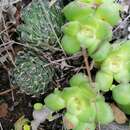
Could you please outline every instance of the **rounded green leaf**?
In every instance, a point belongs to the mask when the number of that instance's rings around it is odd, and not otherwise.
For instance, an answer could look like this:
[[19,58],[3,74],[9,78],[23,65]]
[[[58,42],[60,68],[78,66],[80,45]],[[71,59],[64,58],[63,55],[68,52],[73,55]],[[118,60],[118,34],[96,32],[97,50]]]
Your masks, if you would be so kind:
[[71,36],[76,36],[76,35],[80,29],[80,23],[77,21],[73,21],[66,23],[63,27],[62,25],[62,29],[64,33],[65,34]]
[[88,101],[93,100],[96,98],[96,94],[94,90],[93,92],[93,89],[89,86],[74,86],[72,87],[64,88],[64,90],[62,92],[62,96],[63,98],[66,102],[67,104],[68,100],[72,99],[70,98],[74,99],[72,98],[78,98],[76,97],[80,98],[84,98],[86,100],[90,100]]
[[128,83],[130,80],[130,72],[124,65],[124,69],[122,69],[117,73],[114,74],[114,79],[119,83]]
[[96,103],[97,117],[97,122],[101,124],[106,124],[111,123],[114,119],[113,111],[112,110],[110,106],[106,103],[102,101],[97,101]]
[[70,99],[75,97],[79,97],[83,96],[83,93],[82,93],[80,88],[78,87],[67,87],[63,89],[62,93],[62,97],[67,103],[69,99],[70,101]]
[[91,8],[92,7],[87,4],[83,2],[75,1],[72,2],[68,4],[68,5],[64,7],[63,12],[65,16],[67,19],[68,20],[70,21],[77,20],[82,17],[86,17],[94,14],[95,11]]
[[74,54],[78,52],[79,50],[80,52],[80,45],[76,38],[74,37],[69,36],[65,35],[64,36],[62,39],[62,45],[63,49],[67,52],[66,53],[70,54]]
[[96,50],[94,54],[91,55],[91,56],[94,60],[96,62],[101,62],[105,60],[110,52],[111,46],[109,42],[103,42],[105,43],[100,43],[103,45],[99,45],[101,46]]
[[88,86],[89,84],[89,80],[87,76],[83,73],[80,73],[76,74],[71,78],[69,82],[71,86]]
[[54,111],[57,111],[64,108],[65,106],[65,102],[60,96],[53,94],[51,94],[47,96],[44,100],[46,106],[50,109]]
[[99,71],[98,73],[97,71],[96,78],[96,87],[97,89],[105,92],[109,91],[112,85],[113,80],[113,76],[112,73],[102,72],[104,71]]
[[130,84],[128,83],[123,83],[125,84],[120,84],[116,87],[112,89],[112,94],[114,99],[117,103],[122,105],[126,105],[130,104]]
[[114,4],[113,2],[113,4],[109,3],[105,3],[101,4],[98,8],[96,12],[96,15],[103,20],[109,23],[113,26],[117,24],[118,23],[120,19],[119,10],[119,5],[118,4]]
[[41,103],[35,103],[34,106],[34,110],[39,111],[43,109],[43,104]]
[[110,26],[111,25],[106,22],[101,20],[99,20],[97,18],[96,24],[97,22],[96,29],[96,35],[97,39],[106,40],[110,41],[112,38],[112,27]]

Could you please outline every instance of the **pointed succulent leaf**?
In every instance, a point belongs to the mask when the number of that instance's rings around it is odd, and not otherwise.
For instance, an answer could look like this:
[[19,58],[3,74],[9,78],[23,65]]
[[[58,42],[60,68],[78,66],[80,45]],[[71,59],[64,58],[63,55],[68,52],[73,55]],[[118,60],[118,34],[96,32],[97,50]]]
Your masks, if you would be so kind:
[[[21,41],[25,41],[22,43],[29,43],[29,45],[36,47],[41,48],[45,50],[48,48],[46,48],[47,44],[48,44],[52,46],[57,44],[57,40],[56,35],[60,37],[61,35],[61,27],[63,24],[63,18],[61,12],[62,5],[62,1],[57,1],[51,6],[50,7],[50,2],[46,0],[40,0],[42,1],[37,0],[33,0],[30,4],[21,10],[21,18],[24,22],[18,26],[17,30],[20,31],[21,35]],[[55,32],[53,30],[54,28]]]

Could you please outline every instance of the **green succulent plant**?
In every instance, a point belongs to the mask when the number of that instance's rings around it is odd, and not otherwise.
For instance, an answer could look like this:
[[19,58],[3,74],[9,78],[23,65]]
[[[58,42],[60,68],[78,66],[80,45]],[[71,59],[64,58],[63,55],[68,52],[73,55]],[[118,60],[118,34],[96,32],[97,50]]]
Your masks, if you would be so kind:
[[111,48],[111,52],[104,61],[101,66],[101,70],[96,74],[96,80],[97,86],[96,84],[97,88],[98,88],[103,91],[109,91],[112,87],[113,80],[117,81],[119,83],[128,83],[130,80],[130,61],[129,63],[130,57],[130,41],[126,41],[128,42],[124,42],[118,43],[119,45],[112,49]]
[[94,130],[95,128],[95,123],[99,122],[101,124],[107,124],[113,121],[114,119],[113,113],[111,107],[106,103],[102,95],[96,93],[101,90],[106,92],[113,88],[113,79],[120,83],[125,83],[129,81],[129,61],[128,63],[129,55],[129,43],[119,46],[115,50],[109,42],[111,41],[112,37],[112,30],[113,26],[117,24],[120,19],[119,12],[120,8],[119,4],[115,3],[114,0],[75,0],[64,7],[63,12],[65,16],[68,21],[62,28],[64,35],[61,41],[62,46],[66,53],[71,55],[79,52],[82,48],[87,50],[88,54],[95,62],[100,64],[100,71],[96,75],[95,83],[96,89],[92,88],[88,79],[84,74],[80,73],[75,75],[71,78],[69,82],[71,87],[66,87],[60,92],[58,92],[57,100],[64,100],[64,106],[61,102],[51,103],[55,100],[49,97],[56,95],[55,92],[49,96],[45,97],[45,104],[50,108],[55,111],[60,110],[58,109],[66,108],[66,112],[65,117],[70,123],[74,125],[73,130],[85,130],[88,128]]
[[54,74],[54,70],[53,68],[49,66],[50,67],[45,67],[43,66],[49,62],[45,59],[41,60],[35,53],[29,52],[21,52],[17,55],[16,60],[16,69],[15,67],[12,71],[12,83],[19,87],[21,91],[26,93],[27,94],[35,96],[37,96],[45,92],[49,83],[50,81],[51,83]]
[[17,30],[21,32],[21,39],[30,45],[36,47],[41,47],[44,49],[46,49],[48,45],[53,46],[57,45],[57,39],[56,35],[59,36],[61,36],[61,27],[63,23],[63,19],[61,14],[62,2],[60,1],[55,2],[51,7],[50,4],[48,0],[40,0],[42,1],[36,0],[32,0],[32,2],[22,10],[22,16],[21,16],[24,23],[19,26]]
[[88,50],[88,53],[90,57],[94,59],[95,62],[100,62],[104,61],[109,54],[110,50],[111,50],[111,46],[109,42],[112,38],[112,27],[118,23],[120,19],[119,12],[120,9],[119,4],[115,3],[114,2],[113,0],[109,1],[105,0],[76,0],[72,2],[71,2],[66,6],[64,7],[63,12],[65,16],[68,21],[62,28],[64,35],[62,39],[62,46],[66,53],[70,54],[74,54],[80,51],[81,48],[84,48]]
[[61,91],[57,90],[53,93],[47,96],[44,101],[46,106],[53,111],[56,111],[66,108],[66,112],[64,117],[72,124],[74,125],[74,126],[73,130],[84,130],[88,128],[92,130],[94,130],[96,126],[95,127],[95,122],[98,122],[102,124],[107,124],[113,121],[114,119],[113,113],[111,107],[106,103],[105,103],[104,99],[101,95],[97,95],[95,90],[92,89],[89,83],[88,79],[89,78],[82,73],[80,73],[75,75],[70,79],[70,83],[71,87],[67,87],[65,88]]

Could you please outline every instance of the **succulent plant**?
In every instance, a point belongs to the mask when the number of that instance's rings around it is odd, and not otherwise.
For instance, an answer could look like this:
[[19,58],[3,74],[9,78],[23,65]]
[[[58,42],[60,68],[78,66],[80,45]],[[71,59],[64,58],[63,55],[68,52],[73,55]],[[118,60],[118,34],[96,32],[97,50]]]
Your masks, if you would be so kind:
[[44,67],[44,65],[48,63],[46,59],[41,60],[37,55],[31,52],[22,52],[21,54],[20,52],[16,58],[16,69],[15,67],[12,71],[12,83],[18,86],[22,92],[26,92],[24,93],[32,95],[35,96],[37,96],[45,92],[46,89],[49,83],[50,81],[51,83],[54,73],[54,69],[52,67],[48,66],[49,67]]
[[111,50],[111,46],[109,42],[112,38],[112,27],[118,23],[120,19],[119,12],[120,9],[119,4],[113,2],[115,1],[111,0],[110,1],[104,0],[76,0],[72,2],[71,2],[66,6],[64,7],[63,12],[65,16],[68,21],[62,28],[64,35],[62,39],[62,46],[64,50],[65,50],[67,54],[74,54],[78,52],[82,48],[87,49],[88,51],[89,56],[94,59],[95,62],[100,62],[104,61],[109,54],[110,50]]
[[119,83],[128,83],[130,80],[130,61],[129,63],[130,57],[130,41],[126,41],[128,42],[124,42],[118,43],[118,46],[114,47],[116,48],[111,49],[111,52],[104,61],[101,66],[101,70],[96,74],[96,80],[97,86],[96,84],[97,88],[98,88],[103,91],[109,91],[112,87],[113,80],[117,81]]
[[22,10],[22,19],[24,23],[19,26],[18,29],[21,33],[22,42],[23,41],[24,41],[30,45],[33,46],[37,47],[41,47],[45,49],[49,45],[56,45],[57,41],[57,36],[61,36],[61,27],[63,23],[63,19],[61,13],[61,8],[62,2],[60,1],[55,2],[51,7],[50,4],[48,0],[32,0],[32,2],[26,7]]
[[88,128],[92,130],[96,129],[95,128],[95,122],[98,122],[102,124],[107,124],[113,121],[114,119],[113,113],[110,106],[106,103],[105,103],[104,99],[101,95],[97,95],[95,90],[92,89],[89,83],[88,79],[89,78],[82,73],[80,73],[75,75],[70,79],[70,83],[71,87],[67,87],[65,88],[61,91],[57,90],[53,93],[47,96],[44,101],[46,106],[53,111],[56,111],[66,108],[66,112],[64,118],[72,124],[73,128],[73,130],[84,130]]

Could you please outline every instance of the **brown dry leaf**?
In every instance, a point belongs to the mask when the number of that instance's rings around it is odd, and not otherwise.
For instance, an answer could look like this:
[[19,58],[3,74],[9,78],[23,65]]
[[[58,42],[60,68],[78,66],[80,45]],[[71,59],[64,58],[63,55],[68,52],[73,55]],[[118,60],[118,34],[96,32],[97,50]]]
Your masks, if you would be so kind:
[[124,112],[122,112],[114,103],[112,104],[111,105],[112,109],[114,114],[115,120],[118,124],[124,124],[127,120],[127,118]]
[[63,120],[65,126],[68,130],[73,129],[75,127],[65,116]]
[[6,103],[2,103],[1,105],[0,103],[0,118],[7,116],[8,112],[8,105]]

